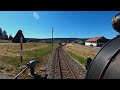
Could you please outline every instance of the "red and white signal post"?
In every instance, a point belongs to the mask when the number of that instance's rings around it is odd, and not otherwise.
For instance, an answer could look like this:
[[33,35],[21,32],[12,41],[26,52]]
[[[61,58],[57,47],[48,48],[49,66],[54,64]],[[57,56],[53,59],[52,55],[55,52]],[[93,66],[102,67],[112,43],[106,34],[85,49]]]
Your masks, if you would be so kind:
[[20,54],[21,66],[21,71],[22,69],[22,48],[23,50],[22,46],[23,40],[22,32],[21,29],[19,33],[20,35]]

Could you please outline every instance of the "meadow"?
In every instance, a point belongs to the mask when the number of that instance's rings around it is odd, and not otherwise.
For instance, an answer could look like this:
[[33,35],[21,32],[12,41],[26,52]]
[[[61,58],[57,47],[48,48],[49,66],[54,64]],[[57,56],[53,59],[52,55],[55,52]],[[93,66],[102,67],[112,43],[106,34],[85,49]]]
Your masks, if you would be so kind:
[[[67,52],[74,58],[80,62],[81,64],[86,65],[87,62],[87,58],[92,58],[93,59],[97,53],[98,52],[100,48],[99,49],[96,47],[87,47],[83,45],[78,44],[80,45],[77,44],[74,44],[70,43],[72,44],[68,44],[64,47]],[[97,51],[93,50],[93,48],[96,49]],[[97,50],[97,49],[98,49],[98,50]]]
[[[20,72],[20,68],[21,64],[20,59],[20,44],[18,43],[0,43],[0,72],[1,72],[5,73],[4,72],[13,77]],[[46,58],[49,53],[50,55],[51,51],[51,44],[49,43],[40,43],[33,42],[29,43],[23,43],[23,60],[22,64],[23,66],[27,64],[30,60],[39,60],[40,63],[36,66],[36,71],[39,72],[41,67],[45,65],[47,62]],[[24,74],[19,78],[24,79],[24,78],[27,79],[27,78],[30,79],[29,75],[28,77],[29,70],[27,70],[25,74]],[[55,44],[54,44],[54,49],[59,45]],[[41,74],[40,72],[39,74]]]

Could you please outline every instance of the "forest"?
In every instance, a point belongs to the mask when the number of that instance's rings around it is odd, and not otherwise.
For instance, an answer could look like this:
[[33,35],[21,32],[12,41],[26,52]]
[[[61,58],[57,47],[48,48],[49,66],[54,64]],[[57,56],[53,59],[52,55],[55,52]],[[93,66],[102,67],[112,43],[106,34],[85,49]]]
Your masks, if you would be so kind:
[[0,28],[0,39],[3,40],[12,40],[13,39],[12,35],[9,35],[9,37],[6,30],[2,30],[2,28]]

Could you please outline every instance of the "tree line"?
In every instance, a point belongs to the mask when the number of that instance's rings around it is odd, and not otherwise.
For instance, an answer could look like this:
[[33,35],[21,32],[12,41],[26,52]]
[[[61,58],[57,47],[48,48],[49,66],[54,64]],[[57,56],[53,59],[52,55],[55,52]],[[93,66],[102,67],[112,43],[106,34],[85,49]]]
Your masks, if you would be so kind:
[[8,37],[6,30],[2,30],[2,28],[0,28],[0,39],[5,40],[12,40],[13,39],[12,35],[9,35]]

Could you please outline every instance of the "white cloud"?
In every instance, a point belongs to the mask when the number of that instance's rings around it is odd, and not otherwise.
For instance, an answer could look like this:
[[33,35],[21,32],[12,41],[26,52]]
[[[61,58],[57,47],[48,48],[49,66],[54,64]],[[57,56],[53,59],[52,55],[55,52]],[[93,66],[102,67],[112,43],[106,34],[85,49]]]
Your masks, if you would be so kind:
[[37,21],[39,18],[39,14],[37,12],[33,12],[33,16]]

